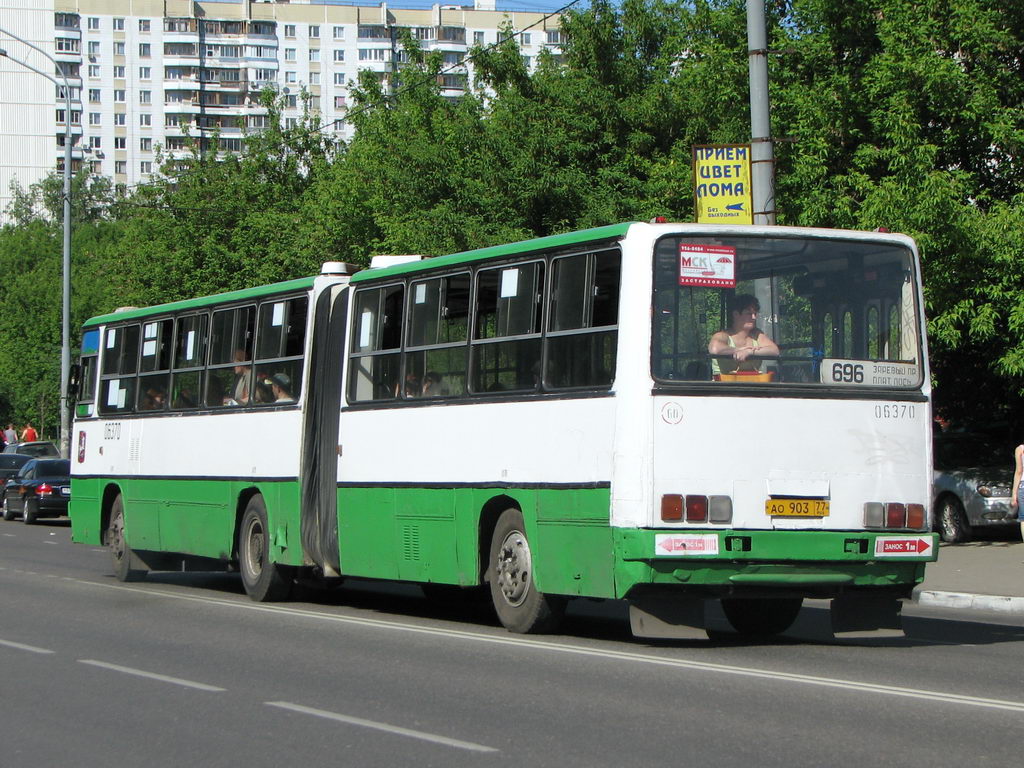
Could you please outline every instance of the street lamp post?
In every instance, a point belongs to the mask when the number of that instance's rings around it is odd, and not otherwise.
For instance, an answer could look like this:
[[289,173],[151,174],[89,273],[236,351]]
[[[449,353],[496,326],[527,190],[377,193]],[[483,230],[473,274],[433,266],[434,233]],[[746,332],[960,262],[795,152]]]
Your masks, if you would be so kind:
[[[63,69],[51,55],[37,46],[0,27],[0,32],[38,52],[51,61],[63,80],[65,101],[65,154],[63,180],[63,247],[62,270],[62,332],[60,386],[59,402],[60,406],[60,445],[61,455],[66,458],[70,456],[70,409],[67,401],[70,372],[70,306],[71,284],[71,197],[72,131],[71,89]],[[50,80],[59,90],[60,84],[54,77],[24,61],[12,58],[5,49],[0,48],[0,56],[20,65]]]

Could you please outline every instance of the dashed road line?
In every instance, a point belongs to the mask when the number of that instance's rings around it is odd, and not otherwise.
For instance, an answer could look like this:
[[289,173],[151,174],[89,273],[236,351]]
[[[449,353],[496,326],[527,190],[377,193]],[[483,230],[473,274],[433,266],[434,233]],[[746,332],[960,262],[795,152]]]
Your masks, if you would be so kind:
[[78,659],[80,663],[98,667],[131,675],[191,688],[213,692],[222,692],[227,689],[194,681],[169,676],[138,669],[90,659]]
[[339,722],[372,729],[465,750],[477,752],[491,753],[500,751],[495,748],[483,745],[450,738],[436,734],[415,730],[389,724],[346,715],[287,702],[265,702],[266,705]]
[[39,654],[54,654],[55,651],[48,649],[30,645],[9,641],[0,640],[0,645],[20,650],[28,651]]

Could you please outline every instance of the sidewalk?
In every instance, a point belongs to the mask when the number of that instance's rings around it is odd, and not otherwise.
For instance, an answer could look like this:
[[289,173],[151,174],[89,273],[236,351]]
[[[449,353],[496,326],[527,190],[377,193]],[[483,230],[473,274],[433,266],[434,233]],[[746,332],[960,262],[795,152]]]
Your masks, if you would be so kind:
[[938,562],[927,564],[924,583],[915,590],[915,600],[918,604],[955,608],[966,608],[1024,615],[1024,544],[1020,540],[1008,539],[984,540],[954,545],[940,545]]

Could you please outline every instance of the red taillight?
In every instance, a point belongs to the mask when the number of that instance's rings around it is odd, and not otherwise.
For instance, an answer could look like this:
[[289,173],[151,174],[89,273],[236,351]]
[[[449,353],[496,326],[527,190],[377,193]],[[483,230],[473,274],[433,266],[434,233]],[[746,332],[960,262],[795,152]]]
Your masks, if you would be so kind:
[[897,503],[891,502],[886,505],[886,527],[891,528],[902,528],[906,527],[907,514],[906,505],[902,503]]
[[920,504],[907,504],[907,527],[913,529],[922,529],[926,527],[926,518],[924,505]]
[[686,522],[703,522],[707,520],[708,514],[708,497],[699,495],[686,495],[685,500]]
[[38,486],[37,490],[37,494],[43,496],[52,494],[54,490],[52,486],[47,483],[43,483]]
[[666,494],[662,496],[661,507],[661,517],[662,521],[677,521],[682,520],[683,514],[683,496],[676,494]]

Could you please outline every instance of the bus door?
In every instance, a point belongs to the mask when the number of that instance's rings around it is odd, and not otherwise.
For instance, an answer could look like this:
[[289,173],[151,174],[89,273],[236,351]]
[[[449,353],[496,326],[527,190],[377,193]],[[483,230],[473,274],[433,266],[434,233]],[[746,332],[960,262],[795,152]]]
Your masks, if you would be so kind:
[[325,575],[338,575],[340,571],[337,502],[339,427],[342,387],[342,367],[346,345],[345,338],[349,291],[347,285],[333,285],[320,293],[316,298],[313,317],[308,380],[304,412],[300,474],[301,490],[301,528],[303,552],[307,559],[322,567]]

